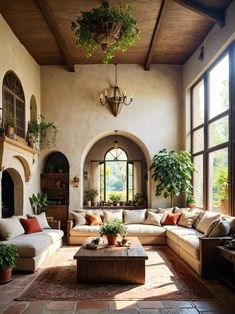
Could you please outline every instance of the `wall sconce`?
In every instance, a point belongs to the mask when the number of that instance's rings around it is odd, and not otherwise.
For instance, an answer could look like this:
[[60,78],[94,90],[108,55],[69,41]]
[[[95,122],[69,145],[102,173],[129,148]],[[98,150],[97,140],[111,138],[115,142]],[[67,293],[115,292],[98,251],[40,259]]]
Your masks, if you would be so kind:
[[75,176],[72,181],[72,184],[74,188],[78,188],[79,186],[80,179],[76,176]]

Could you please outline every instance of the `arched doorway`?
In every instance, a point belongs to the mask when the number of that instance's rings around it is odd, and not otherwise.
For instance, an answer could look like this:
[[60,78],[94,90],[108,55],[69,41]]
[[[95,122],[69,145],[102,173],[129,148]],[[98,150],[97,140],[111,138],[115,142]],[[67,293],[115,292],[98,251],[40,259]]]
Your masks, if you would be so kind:
[[7,168],[9,169],[4,170],[2,174],[2,217],[5,218],[10,217],[13,215],[22,215],[23,213],[23,183],[22,179],[20,175],[16,170],[12,168]]

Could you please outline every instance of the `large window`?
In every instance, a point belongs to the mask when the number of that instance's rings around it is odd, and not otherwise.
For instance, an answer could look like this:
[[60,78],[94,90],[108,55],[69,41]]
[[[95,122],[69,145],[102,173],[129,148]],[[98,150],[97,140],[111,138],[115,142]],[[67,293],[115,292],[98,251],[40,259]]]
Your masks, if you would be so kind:
[[126,201],[133,200],[134,192],[133,185],[134,187],[134,173],[133,162],[128,161],[128,157],[126,153],[123,149],[119,148],[113,148],[106,153],[105,157],[104,162],[100,163],[100,167],[99,171],[100,177],[100,196],[101,200],[107,201],[111,199],[117,195],[121,198],[120,200],[125,202]]
[[193,179],[194,195],[197,205],[213,211],[220,211],[226,214],[230,213],[228,208],[229,200],[229,160],[231,136],[230,135],[230,93],[229,86],[231,86],[230,78],[230,74],[233,55],[233,46],[231,46],[203,76],[191,89],[191,149],[193,161],[197,170],[194,175]]
[[16,75],[12,71],[8,71],[4,77],[2,90],[3,96],[3,125],[5,120],[6,120],[8,116],[14,116],[16,125],[15,128],[15,133],[19,136],[23,138],[25,137],[25,101],[24,92],[21,83]]

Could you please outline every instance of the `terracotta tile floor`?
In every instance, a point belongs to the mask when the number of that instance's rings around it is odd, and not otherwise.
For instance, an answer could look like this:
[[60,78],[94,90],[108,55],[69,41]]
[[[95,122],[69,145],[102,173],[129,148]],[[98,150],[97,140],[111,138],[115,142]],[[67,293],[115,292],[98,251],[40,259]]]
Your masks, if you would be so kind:
[[[37,274],[30,274],[14,273],[14,280],[10,283],[0,286],[0,313],[11,314],[17,314],[21,313],[28,314],[36,314],[40,313],[49,314],[53,314],[58,313],[63,314],[82,313],[87,314],[124,313],[155,314],[159,313],[163,314],[167,313],[174,314],[187,314],[208,313],[231,314],[235,313],[235,295],[233,291],[219,283],[219,280],[208,280],[203,282],[213,291],[216,296],[216,300],[190,301],[172,301],[168,300],[164,301],[91,301],[84,300],[74,301],[33,301],[29,302],[23,301],[14,301],[14,298],[34,279]],[[60,250],[60,252],[55,254],[43,268],[50,266],[69,263],[78,248],[75,246],[64,246]],[[158,247],[146,247],[150,250],[154,250]]]

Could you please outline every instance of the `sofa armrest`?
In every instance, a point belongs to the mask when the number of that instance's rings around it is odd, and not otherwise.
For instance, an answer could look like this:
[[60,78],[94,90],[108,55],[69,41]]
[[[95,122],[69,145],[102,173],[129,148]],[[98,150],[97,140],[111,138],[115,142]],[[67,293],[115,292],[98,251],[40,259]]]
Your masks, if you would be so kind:
[[68,220],[67,223],[67,243],[70,244],[70,230],[72,229],[74,222],[73,224],[73,220]]
[[222,241],[226,241],[231,240],[231,237],[226,236],[228,237],[201,237],[199,238],[200,244],[200,252],[201,272],[201,277],[205,279],[210,278],[214,276],[218,273],[219,264],[218,257],[216,250],[216,246],[220,245]]
[[59,220],[55,220],[53,221],[48,221],[49,226],[53,229],[59,229],[57,230],[61,229],[61,221]]

